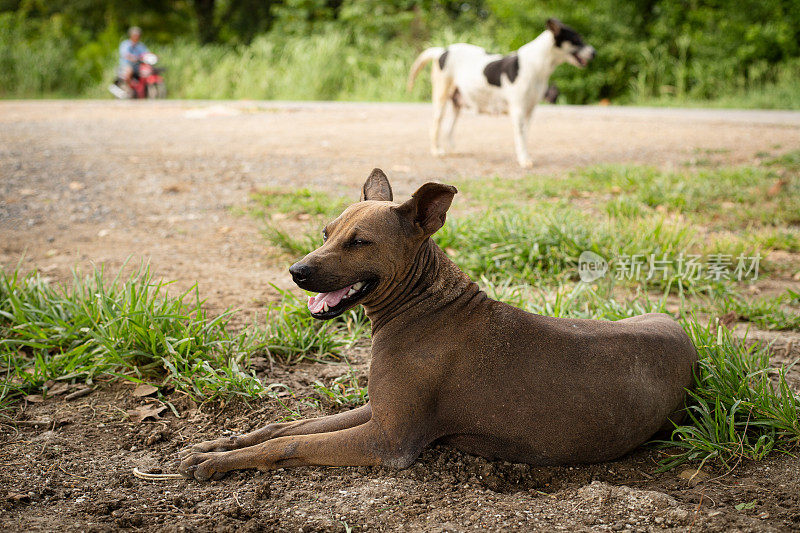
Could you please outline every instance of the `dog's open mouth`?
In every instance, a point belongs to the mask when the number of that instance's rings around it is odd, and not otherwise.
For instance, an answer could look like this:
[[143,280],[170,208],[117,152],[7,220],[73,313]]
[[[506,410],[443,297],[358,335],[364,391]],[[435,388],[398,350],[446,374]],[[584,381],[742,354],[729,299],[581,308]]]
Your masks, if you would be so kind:
[[587,66],[588,62],[589,61],[579,56],[576,52],[572,54],[576,60],[581,68],[583,68]]
[[320,293],[314,296],[310,296],[308,300],[308,308],[314,318],[321,319],[330,319],[335,317],[356,304],[374,288],[376,284],[375,280],[360,281],[335,291]]

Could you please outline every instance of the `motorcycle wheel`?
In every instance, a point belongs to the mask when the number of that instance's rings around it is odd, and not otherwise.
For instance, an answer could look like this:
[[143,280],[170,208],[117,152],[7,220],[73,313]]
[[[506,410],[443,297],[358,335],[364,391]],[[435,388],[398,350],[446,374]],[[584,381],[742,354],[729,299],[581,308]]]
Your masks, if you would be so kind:
[[161,99],[166,98],[166,87],[164,83],[155,83],[147,86],[147,99]]

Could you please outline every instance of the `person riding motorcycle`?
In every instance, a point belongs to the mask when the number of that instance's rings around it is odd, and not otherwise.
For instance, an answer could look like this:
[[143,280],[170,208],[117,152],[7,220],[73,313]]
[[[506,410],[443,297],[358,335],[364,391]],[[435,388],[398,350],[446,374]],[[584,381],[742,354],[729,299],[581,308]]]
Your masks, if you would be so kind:
[[139,58],[144,54],[149,52],[148,48],[140,41],[142,30],[136,26],[132,26],[128,31],[129,38],[121,43],[119,49],[119,66],[118,71],[119,77],[127,83],[134,74],[138,64]]
[[[152,97],[161,98],[165,96],[163,81],[160,77],[160,70],[153,67],[157,59],[140,40],[142,31],[140,27],[134,26],[128,30],[128,38],[119,45],[119,62],[117,70],[117,80],[109,86],[109,91],[119,99]],[[156,78],[151,77],[155,74]]]

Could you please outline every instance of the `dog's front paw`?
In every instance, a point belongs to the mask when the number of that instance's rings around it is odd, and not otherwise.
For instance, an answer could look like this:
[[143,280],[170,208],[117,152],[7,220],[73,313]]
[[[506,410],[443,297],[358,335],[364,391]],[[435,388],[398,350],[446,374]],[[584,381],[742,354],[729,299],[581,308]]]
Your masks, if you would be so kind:
[[206,441],[183,448],[178,453],[178,457],[181,461],[192,454],[197,453],[220,452],[234,450],[242,447],[238,437],[233,436],[229,438],[223,438]]
[[225,476],[226,472],[220,470],[221,465],[219,459],[219,453],[214,452],[210,453],[194,453],[184,458],[178,468],[178,472],[185,477],[190,479],[193,478],[199,481],[207,481],[211,479],[218,480]]
[[520,167],[528,169],[533,167],[533,162],[531,159],[525,158],[521,158],[517,160],[520,166]]

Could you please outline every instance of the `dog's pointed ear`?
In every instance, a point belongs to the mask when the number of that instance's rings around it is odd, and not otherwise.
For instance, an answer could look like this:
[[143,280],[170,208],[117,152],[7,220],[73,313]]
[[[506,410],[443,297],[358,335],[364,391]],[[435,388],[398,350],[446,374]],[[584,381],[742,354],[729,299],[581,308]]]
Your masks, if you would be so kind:
[[555,18],[551,18],[547,20],[546,27],[555,35],[553,36],[558,36],[562,29],[563,25],[560,20]]
[[433,182],[429,182],[420,187],[409,200],[395,208],[399,214],[406,217],[419,227],[426,236],[432,235],[442,227],[446,219],[446,214],[457,191],[456,187]]
[[368,200],[387,201],[392,201],[393,197],[392,190],[387,177],[381,169],[375,168],[368,177],[362,188],[360,199],[362,201]]

